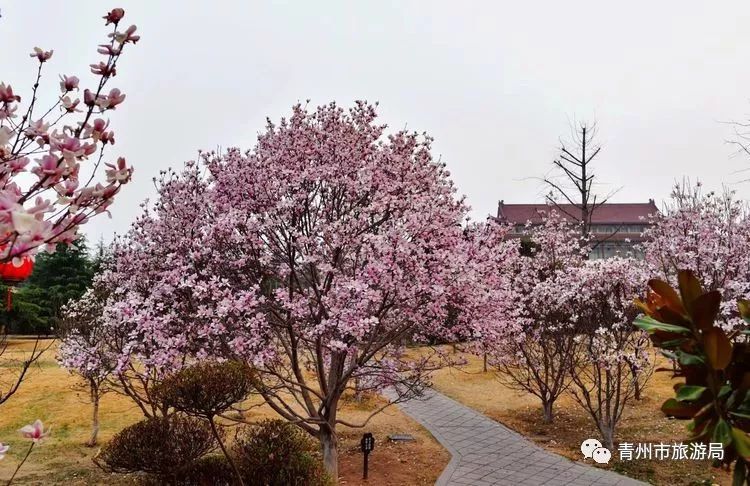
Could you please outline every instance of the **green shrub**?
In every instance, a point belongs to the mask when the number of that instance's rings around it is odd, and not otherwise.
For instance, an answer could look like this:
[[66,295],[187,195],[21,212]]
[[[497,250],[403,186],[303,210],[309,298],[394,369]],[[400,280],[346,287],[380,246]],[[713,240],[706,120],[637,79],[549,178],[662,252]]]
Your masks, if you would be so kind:
[[169,417],[155,417],[143,420],[120,431],[103,447],[94,460],[104,471],[121,473],[144,472],[164,479],[176,477],[180,472],[191,466],[198,460],[216,448],[216,440],[208,424],[201,420],[174,415]]
[[210,419],[227,410],[233,405],[244,400],[250,393],[252,389],[252,376],[250,368],[243,363],[231,361],[227,362],[216,362],[210,361],[193,365],[165,378],[153,391],[155,399],[167,406],[190,415]]
[[175,479],[176,484],[182,486],[228,486],[236,484],[236,480],[234,474],[230,465],[223,455],[210,455],[202,458],[178,473]]
[[233,455],[247,485],[280,486],[321,486],[331,484],[320,460],[315,443],[302,431],[296,426],[280,420],[265,420],[246,429],[236,440],[233,447]]

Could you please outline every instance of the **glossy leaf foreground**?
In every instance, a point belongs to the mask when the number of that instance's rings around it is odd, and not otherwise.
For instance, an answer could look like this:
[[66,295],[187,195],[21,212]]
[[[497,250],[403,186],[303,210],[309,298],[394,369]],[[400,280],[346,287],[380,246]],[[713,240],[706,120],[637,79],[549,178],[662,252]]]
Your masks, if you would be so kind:
[[[683,382],[675,386],[675,397],[663,402],[662,411],[671,417],[692,420],[688,427],[693,441],[723,443],[724,459],[716,464],[728,467],[735,463],[734,485],[745,484],[750,453],[750,392],[750,351],[743,331],[724,329],[720,315],[721,294],[718,290],[704,291],[700,281],[691,271],[682,270],[678,275],[678,289],[674,289],[665,281],[655,279],[648,282],[649,291],[646,299],[635,304],[645,313],[635,318],[634,325],[648,332],[653,343],[667,357],[675,361],[678,366],[675,376],[683,378]],[[737,314],[750,324],[750,304],[746,301],[739,301]]]

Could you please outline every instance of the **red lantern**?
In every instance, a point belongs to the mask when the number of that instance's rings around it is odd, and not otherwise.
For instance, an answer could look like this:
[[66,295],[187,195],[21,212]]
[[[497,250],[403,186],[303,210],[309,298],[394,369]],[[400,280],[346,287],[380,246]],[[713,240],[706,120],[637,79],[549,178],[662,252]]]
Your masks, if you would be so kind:
[[11,287],[19,284],[27,279],[31,274],[33,270],[34,262],[32,258],[28,256],[23,256],[18,266],[12,261],[4,263],[0,263],[0,279],[4,284],[8,286],[6,296],[7,311],[10,312],[12,308],[12,292]]

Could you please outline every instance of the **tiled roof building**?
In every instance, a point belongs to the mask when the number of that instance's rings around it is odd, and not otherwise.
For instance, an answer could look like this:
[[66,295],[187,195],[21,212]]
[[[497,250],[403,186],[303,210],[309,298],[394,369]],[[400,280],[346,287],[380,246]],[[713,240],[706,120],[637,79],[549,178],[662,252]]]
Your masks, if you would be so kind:
[[[643,240],[642,234],[648,225],[648,215],[658,213],[654,200],[650,199],[647,203],[606,203],[599,206],[594,210],[591,219],[591,232],[596,243],[589,258],[607,258],[618,254],[624,256],[630,252],[637,257],[641,256],[635,245]],[[533,225],[541,223],[545,214],[554,209],[564,217],[574,221],[580,219],[580,210],[571,204],[561,204],[557,206],[545,204],[506,204],[501,200],[498,205],[496,219],[514,225],[514,231],[511,236],[520,237],[527,222]]]

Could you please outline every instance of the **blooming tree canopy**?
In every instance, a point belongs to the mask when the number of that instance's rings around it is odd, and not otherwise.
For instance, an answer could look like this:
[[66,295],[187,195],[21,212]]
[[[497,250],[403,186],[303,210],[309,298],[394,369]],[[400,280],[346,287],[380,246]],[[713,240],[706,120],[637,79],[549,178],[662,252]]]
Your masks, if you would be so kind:
[[254,149],[244,154],[234,148],[223,154],[204,154],[202,164],[189,163],[182,173],[163,173],[156,205],[145,213],[116,251],[114,274],[119,284],[111,303],[113,320],[128,328],[132,339],[123,350],[123,364],[134,357],[147,366],[169,371],[194,358],[232,358],[252,363],[258,375],[258,390],[272,409],[321,440],[326,465],[335,477],[337,465],[336,426],[345,422],[337,414],[340,399],[356,380],[360,390],[390,389],[402,400],[420,391],[435,362],[428,357],[406,356],[403,344],[442,334],[449,304],[461,278],[456,253],[464,240],[462,223],[468,209],[457,197],[444,165],[432,161],[429,137],[402,131],[385,136],[373,106],[360,101],[347,111],[333,103],[311,111],[295,105],[290,118],[269,124]]
[[746,205],[735,198],[732,192],[717,193],[704,191],[699,183],[691,187],[686,184],[675,186],[671,196],[672,202],[663,213],[653,215],[651,219],[652,226],[645,232],[646,240],[643,245],[646,258],[660,277],[676,285],[678,270],[690,269],[709,291],[718,290],[722,294],[721,319],[726,327],[740,327],[745,325],[737,312],[736,303],[739,298],[750,298],[750,227]]
[[[84,88],[82,100],[79,95],[81,81],[74,75],[60,75],[59,92],[51,108],[38,107],[43,68],[52,58],[53,52],[36,47],[30,55],[37,62],[37,70],[29,101],[23,106],[21,95],[9,84],[0,82],[0,263],[34,251],[37,247],[76,240],[79,226],[86,223],[92,216],[106,211],[123,184],[130,180],[132,170],[121,157],[111,162],[105,162],[105,148],[115,143],[114,134],[105,115],[122,104],[126,96],[117,88],[110,88],[109,83],[116,74],[118,62],[126,47],[140,40],[133,25],[122,31],[117,29],[124,16],[124,9],[116,8],[104,16],[107,25],[113,26],[107,41],[96,50],[104,58],[91,65],[91,73],[97,76],[89,88]],[[102,161],[105,166],[105,182],[94,181]]]
[[[491,244],[481,244],[485,251],[477,254],[478,265],[485,268],[485,274],[478,281],[490,286],[485,295],[491,296],[487,305],[489,313],[473,312],[471,316],[479,327],[479,341],[490,362],[501,371],[499,377],[507,386],[533,394],[541,401],[544,413],[544,420],[548,422],[553,419],[553,406],[558,397],[565,391],[570,381],[570,369],[574,362],[576,351],[575,335],[576,323],[567,304],[571,298],[568,287],[559,283],[567,274],[583,264],[588,250],[580,241],[580,225],[569,222],[551,207],[542,224],[537,226],[527,225],[521,240],[505,238],[508,228],[491,221],[486,223],[483,232],[492,235]],[[475,288],[473,293],[481,295],[481,291]]]
[[653,371],[653,362],[647,334],[631,325],[638,311],[633,301],[641,294],[642,284],[649,276],[648,267],[641,261],[630,258],[614,258],[591,260],[571,271],[559,282],[559,291],[567,294],[564,305],[576,323],[577,358],[579,362],[570,368],[572,382],[571,393],[575,399],[591,417],[598,429],[605,447],[613,448],[617,425],[628,402],[637,397]]

